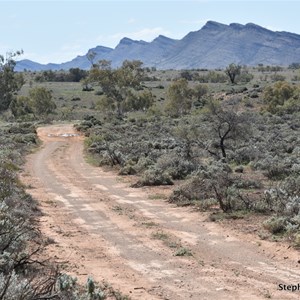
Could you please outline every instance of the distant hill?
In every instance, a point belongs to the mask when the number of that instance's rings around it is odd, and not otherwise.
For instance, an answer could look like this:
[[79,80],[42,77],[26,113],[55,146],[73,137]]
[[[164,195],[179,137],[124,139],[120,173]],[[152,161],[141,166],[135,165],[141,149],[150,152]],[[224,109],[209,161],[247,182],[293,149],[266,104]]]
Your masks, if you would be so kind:
[[[95,61],[102,59],[111,60],[114,67],[119,67],[126,58],[130,60],[137,59],[143,61],[145,66],[153,66],[159,69],[164,69],[223,68],[232,62],[244,65],[257,65],[261,63],[265,65],[288,65],[294,62],[300,62],[300,35],[292,33],[272,31],[255,24],[249,23],[245,25],[234,23],[227,25],[212,21],[208,21],[200,30],[189,33],[180,40],[175,40],[161,35],[151,42],[139,41],[132,40],[126,37],[121,40],[115,49],[99,46],[89,50],[97,53]],[[31,71],[68,69],[73,68],[89,69],[91,64],[85,56],[78,56],[71,61],[60,64],[50,64],[44,65],[28,60],[22,60],[17,63],[16,70],[20,71],[26,69]]]

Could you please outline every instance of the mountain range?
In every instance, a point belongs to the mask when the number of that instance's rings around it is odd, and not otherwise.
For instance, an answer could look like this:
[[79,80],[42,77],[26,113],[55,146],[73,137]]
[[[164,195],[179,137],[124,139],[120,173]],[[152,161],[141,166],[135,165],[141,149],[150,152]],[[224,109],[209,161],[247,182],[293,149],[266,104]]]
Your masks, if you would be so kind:
[[[227,25],[212,21],[208,21],[200,30],[189,33],[180,40],[173,39],[160,35],[151,42],[139,41],[134,40],[124,37],[114,49],[102,46],[98,46],[87,51],[87,53],[95,52],[96,56],[94,62],[98,61],[102,59],[111,60],[113,68],[121,65],[124,60],[140,60],[144,62],[144,66],[155,67],[158,69],[188,69],[205,68],[210,69],[219,68],[223,68],[232,63],[252,66],[260,64],[269,65],[279,65],[286,66],[295,62],[300,62],[300,35],[293,33],[282,31],[273,31],[252,23],[249,23],[245,25],[234,23]],[[91,64],[86,55],[78,56],[71,61],[59,64],[42,64],[28,60],[22,60],[17,62],[16,71],[22,71],[25,69],[33,71],[50,70],[66,70],[73,68],[89,69]]]

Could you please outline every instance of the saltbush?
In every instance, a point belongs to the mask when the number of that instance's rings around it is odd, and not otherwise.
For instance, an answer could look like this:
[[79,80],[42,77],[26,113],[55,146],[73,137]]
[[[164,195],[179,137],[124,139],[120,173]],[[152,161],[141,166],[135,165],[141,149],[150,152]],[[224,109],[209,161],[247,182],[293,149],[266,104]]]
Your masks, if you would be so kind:
[[173,181],[171,180],[171,176],[167,173],[157,169],[153,167],[145,171],[141,178],[137,183],[132,186],[134,187],[149,186],[166,185],[173,185]]
[[271,232],[272,234],[276,234],[284,232],[286,227],[287,221],[285,217],[276,217],[274,216],[270,218],[263,223],[264,228]]
[[172,178],[173,179],[183,179],[188,175],[192,173],[195,170],[196,166],[192,161],[187,160],[175,153],[170,153],[172,154],[165,154],[160,157],[157,161],[156,165],[156,168],[162,170],[162,172],[167,172]]

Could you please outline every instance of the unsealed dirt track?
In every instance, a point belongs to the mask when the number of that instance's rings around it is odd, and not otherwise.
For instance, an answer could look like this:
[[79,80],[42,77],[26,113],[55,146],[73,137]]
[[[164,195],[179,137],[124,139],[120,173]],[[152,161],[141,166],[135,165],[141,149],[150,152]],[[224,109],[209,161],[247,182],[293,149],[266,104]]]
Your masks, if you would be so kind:
[[[300,268],[298,253],[285,245],[261,241],[253,236],[223,228],[218,224],[205,221],[207,216],[188,208],[178,208],[169,204],[163,200],[152,200],[148,197],[152,189],[133,189],[111,172],[106,172],[85,162],[83,155],[83,137],[79,137],[71,125],[56,125],[38,128],[38,134],[43,143],[41,149],[29,156],[21,179],[29,186],[28,192],[39,201],[43,214],[40,223],[42,232],[54,242],[47,247],[46,254],[67,265],[67,271],[77,276],[83,283],[89,274],[97,281],[105,280],[124,293],[130,295],[132,299],[173,299],[263,299],[271,297],[273,299],[300,299],[300,292],[278,291],[278,284],[300,284]],[[191,250],[193,256],[174,256],[179,247]]]

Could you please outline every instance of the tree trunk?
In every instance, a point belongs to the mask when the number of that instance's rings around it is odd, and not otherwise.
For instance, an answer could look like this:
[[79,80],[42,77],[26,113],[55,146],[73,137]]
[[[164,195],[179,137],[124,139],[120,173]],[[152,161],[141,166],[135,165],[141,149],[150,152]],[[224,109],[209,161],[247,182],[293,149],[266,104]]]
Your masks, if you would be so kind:
[[220,146],[222,153],[223,158],[226,158],[227,157],[225,149],[224,140],[222,137],[220,141]]

